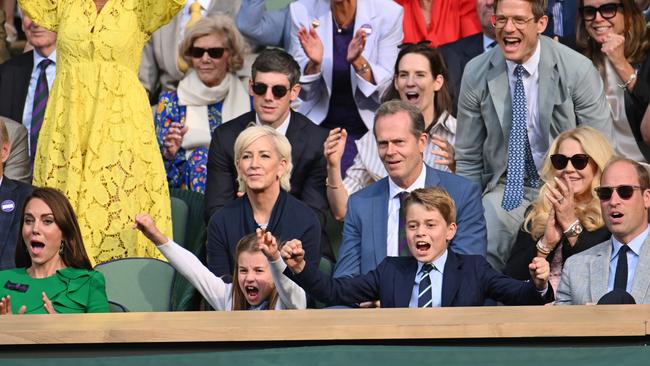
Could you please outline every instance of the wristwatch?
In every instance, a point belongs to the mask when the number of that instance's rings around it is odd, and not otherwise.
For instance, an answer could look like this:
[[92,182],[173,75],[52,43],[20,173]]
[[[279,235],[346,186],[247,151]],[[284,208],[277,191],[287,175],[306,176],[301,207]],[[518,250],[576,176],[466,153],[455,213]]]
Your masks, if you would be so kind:
[[583,230],[583,226],[581,225],[579,220],[575,220],[567,229],[562,233],[567,237],[573,237],[577,236],[581,234]]

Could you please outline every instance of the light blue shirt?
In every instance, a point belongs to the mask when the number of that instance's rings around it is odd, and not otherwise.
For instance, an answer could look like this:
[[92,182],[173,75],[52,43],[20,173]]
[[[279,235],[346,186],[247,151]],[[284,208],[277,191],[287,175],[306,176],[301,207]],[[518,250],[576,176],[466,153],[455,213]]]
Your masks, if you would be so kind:
[[[632,283],[633,285],[634,276],[642,246],[650,232],[650,227],[646,227],[646,229],[639,235],[632,240],[626,245],[631,249],[627,251],[628,274],[627,278],[626,291],[631,294]],[[608,291],[612,291],[614,287],[615,274],[618,262],[618,256],[620,248],[624,245],[613,236],[612,237],[612,252],[609,265]]]
[[[34,50],[33,54],[34,60],[27,96],[25,102],[22,121],[28,132],[28,138],[29,150],[31,153],[31,136],[29,132],[31,129],[32,113],[34,97],[39,75],[40,73],[39,63],[46,58]],[[54,50],[47,58],[54,62],[46,68],[46,76],[48,84],[48,90],[51,91],[56,72],[56,50]]]
[[495,40],[483,34],[483,46],[484,52],[487,52],[494,48],[498,47],[498,44],[494,44],[493,46],[489,46],[496,42]]
[[[441,307],[442,286],[444,270],[448,254],[448,250],[445,250],[442,255],[431,263],[434,269],[428,273],[431,281],[432,301],[432,307]],[[417,269],[409,305],[410,308],[418,308],[419,286],[424,277],[424,273],[421,271],[425,263],[418,262],[418,267]]]

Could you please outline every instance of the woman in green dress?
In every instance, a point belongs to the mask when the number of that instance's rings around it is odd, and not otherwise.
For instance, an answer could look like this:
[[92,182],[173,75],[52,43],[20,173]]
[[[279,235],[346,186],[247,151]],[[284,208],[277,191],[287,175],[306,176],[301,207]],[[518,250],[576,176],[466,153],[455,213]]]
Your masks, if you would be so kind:
[[26,201],[22,217],[21,234],[16,247],[16,269],[0,271],[0,315],[12,314],[109,312],[109,308],[105,288],[105,281],[102,274],[93,270],[84,246],[76,216],[68,200],[60,191],[50,188],[36,188]]

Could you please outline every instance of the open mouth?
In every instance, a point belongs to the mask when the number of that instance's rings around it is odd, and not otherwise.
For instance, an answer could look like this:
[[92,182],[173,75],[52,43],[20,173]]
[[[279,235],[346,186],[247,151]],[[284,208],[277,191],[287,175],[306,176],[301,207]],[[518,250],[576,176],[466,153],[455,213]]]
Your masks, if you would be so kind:
[[624,215],[622,213],[618,212],[613,212],[609,215],[614,219],[622,219]]
[[257,287],[253,286],[245,286],[245,290],[247,297],[250,300],[256,300],[259,294],[259,290]]
[[33,254],[39,254],[44,250],[45,246],[45,244],[41,242],[36,241],[32,241],[30,244],[32,249]]
[[405,95],[408,102],[414,103],[418,101],[419,97],[419,93],[415,92],[406,92]]
[[521,39],[513,37],[507,37],[505,38],[504,39],[504,47],[506,52],[514,52],[518,48],[521,43]]
[[420,241],[416,243],[416,250],[419,252],[426,252],[431,248],[431,244],[426,242]]

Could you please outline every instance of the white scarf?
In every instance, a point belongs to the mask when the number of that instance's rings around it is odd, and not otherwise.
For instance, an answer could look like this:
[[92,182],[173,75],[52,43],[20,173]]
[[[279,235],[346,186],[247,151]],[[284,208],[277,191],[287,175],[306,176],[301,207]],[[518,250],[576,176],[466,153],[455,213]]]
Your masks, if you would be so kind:
[[186,150],[186,157],[189,157],[193,150],[199,147],[209,147],[211,139],[211,131],[208,116],[207,106],[223,100],[223,104],[221,114],[223,123],[227,122],[244,113],[250,111],[250,97],[242,81],[231,73],[227,73],[221,83],[214,87],[208,87],[200,80],[195,70],[191,69],[179,83],[177,93],[179,100],[179,105],[186,106],[186,117],[185,126],[188,126],[188,130],[184,136],[181,146]]

